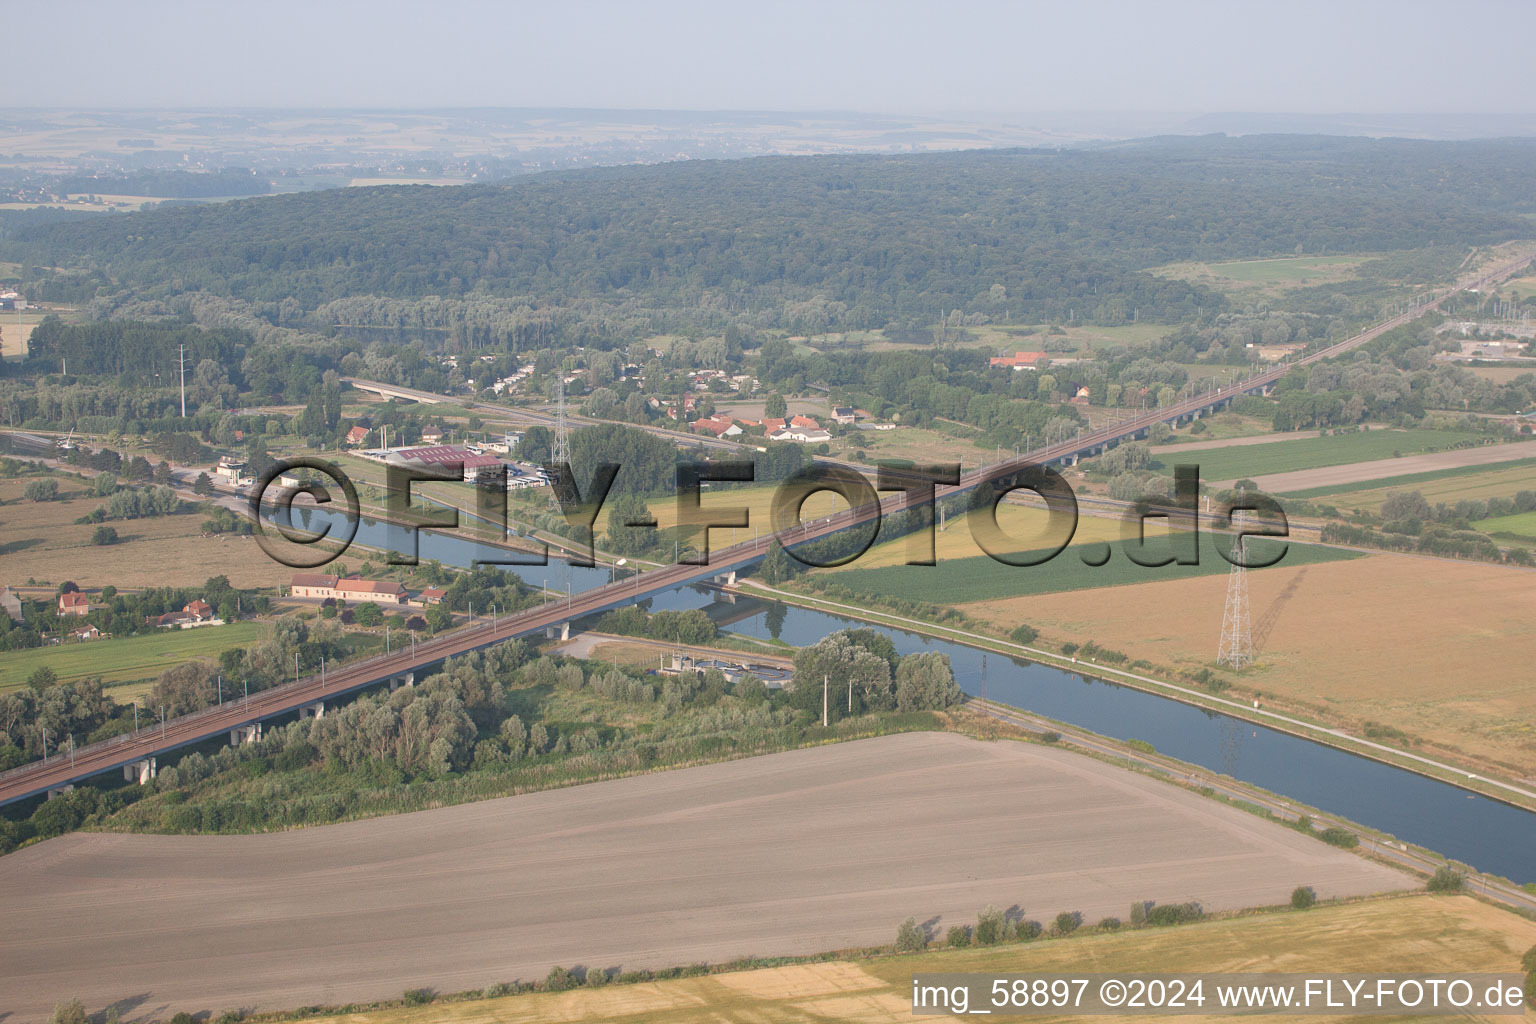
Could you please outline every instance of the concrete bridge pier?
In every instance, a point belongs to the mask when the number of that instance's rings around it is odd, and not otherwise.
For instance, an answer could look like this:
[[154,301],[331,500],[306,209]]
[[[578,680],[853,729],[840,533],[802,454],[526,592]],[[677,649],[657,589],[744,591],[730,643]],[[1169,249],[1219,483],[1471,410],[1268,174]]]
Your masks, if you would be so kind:
[[324,716],[324,701],[318,701],[312,704],[299,707],[299,715],[300,719],[311,717],[318,719]]
[[66,795],[74,791],[74,784],[65,784],[60,786],[50,788],[47,792],[47,800],[51,800],[57,797]]
[[145,785],[156,777],[157,771],[156,758],[150,757],[123,766],[123,776],[125,780],[135,781],[140,785]]
[[414,687],[414,673],[406,673],[400,676],[392,677],[388,680],[389,691],[392,693],[403,686],[408,687]]
[[239,726],[229,731],[229,745],[234,746],[245,744],[253,744],[261,739],[261,724],[257,722]]
[[737,572],[733,570],[714,577],[715,581],[724,586],[734,586],[737,582]]
[[570,639],[570,622],[566,621],[557,625],[551,624],[545,628],[545,634],[547,639],[555,639],[558,634],[558,639],[562,641],[566,641]]

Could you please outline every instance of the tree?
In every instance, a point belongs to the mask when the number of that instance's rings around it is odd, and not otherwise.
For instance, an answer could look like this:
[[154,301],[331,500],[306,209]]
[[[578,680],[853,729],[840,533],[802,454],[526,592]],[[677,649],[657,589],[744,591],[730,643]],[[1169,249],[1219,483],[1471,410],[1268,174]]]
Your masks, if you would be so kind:
[[957,925],[949,928],[946,934],[946,943],[949,947],[954,948],[969,946],[971,942],[970,929],[963,925]]
[[923,652],[902,658],[896,672],[896,706],[900,711],[938,710],[952,706],[963,700],[963,694],[955,679],[948,656],[938,652]]
[[995,905],[989,905],[980,912],[975,930],[975,942],[979,945],[992,945],[1002,940],[1006,921],[1005,913]]
[[1317,901],[1315,890],[1309,886],[1300,886],[1293,890],[1290,899],[1290,906],[1296,910],[1303,910],[1311,908]]
[[384,616],[382,610],[376,602],[364,602],[355,608],[355,620],[358,625],[373,627],[382,624]]
[[1431,892],[1458,892],[1463,890],[1465,886],[1465,875],[1446,865],[1437,869],[1426,884],[1426,889]]
[[909,917],[899,925],[896,940],[895,947],[898,952],[916,952],[926,947],[926,939],[913,917]]
[[44,665],[34,670],[28,677],[27,684],[30,689],[39,693],[55,685],[57,681],[57,675],[51,667]]
[[57,481],[51,480],[35,480],[28,483],[24,489],[23,496],[28,500],[34,502],[51,501],[58,497],[59,487]]
[[116,530],[110,526],[103,525],[96,528],[92,536],[92,544],[98,546],[108,546],[117,543],[119,537]]
[[775,392],[768,396],[765,403],[765,417],[782,419],[787,417],[787,402],[781,394]]
[[172,473],[170,465],[167,461],[163,460],[156,465],[153,474],[153,479],[156,484],[164,486],[170,484],[172,479]]
[[1027,646],[1033,643],[1038,637],[1038,630],[1026,624],[1020,624],[1011,631],[1009,636],[1014,643]]
[[1078,929],[1082,921],[1082,916],[1080,912],[1061,912],[1055,918],[1052,924],[1052,934],[1060,937],[1069,935]]
[[576,977],[566,968],[558,965],[551,968],[544,981],[544,990],[551,992],[565,991],[572,988],[576,985]]
[[50,1019],[50,1024],[88,1024],[89,1017],[80,999],[72,999],[66,1002],[57,1005]]
[[201,496],[206,496],[213,493],[213,488],[211,479],[206,472],[200,472],[194,482],[193,487],[193,492]]

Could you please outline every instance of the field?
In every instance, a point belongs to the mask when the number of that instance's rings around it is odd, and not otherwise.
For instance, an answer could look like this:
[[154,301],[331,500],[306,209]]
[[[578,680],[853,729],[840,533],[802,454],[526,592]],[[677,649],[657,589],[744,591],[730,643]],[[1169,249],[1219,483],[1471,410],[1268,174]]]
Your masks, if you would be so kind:
[[[164,836],[76,833],[9,854],[0,881],[8,926],[0,940],[0,984],[16,1024],[44,1019],[58,1000],[77,995],[91,1010],[129,998],[124,1015],[166,1018],[177,1010],[270,1009],[393,997],[416,985],[450,992],[545,975],[553,965],[634,968],[725,961],[748,955],[794,955],[887,942],[909,914],[942,927],[971,921],[985,905],[1017,906],[1039,921],[1076,909],[1090,921],[1125,913],[1132,900],[1199,901],[1210,911],[1276,904],[1303,883],[1325,898],[1409,889],[1411,877],[1190,792],[1060,749],[1011,741],[982,742],[950,733],[913,733],[812,748],[334,826],[246,836]],[[83,930],[65,907],[90,907],[91,927]]]
[[[1111,543],[1109,561],[1096,567],[1085,562],[1102,543],[1074,544],[1043,565],[1010,566],[985,555],[949,561],[932,566],[887,565],[879,568],[853,568],[835,571],[835,581],[856,591],[898,598],[917,598],[934,604],[955,604],[970,609],[972,601],[988,603],[1029,596],[1142,585],[1214,575],[1224,578],[1231,565],[1218,553],[1210,530],[1200,531],[1199,564],[1146,567],[1131,562],[1118,543]],[[1357,558],[1356,553],[1318,545],[1291,544],[1280,565],[1290,567]],[[1272,557],[1274,541],[1249,540],[1250,559],[1261,560]],[[1119,527],[1114,521],[1084,518],[1095,533]],[[1148,556],[1167,550],[1159,541],[1148,542]],[[1255,570],[1254,575],[1267,574],[1277,568]]]
[[72,317],[73,309],[55,309],[0,312],[0,356],[12,359],[22,358],[26,353],[26,343],[34,328],[49,315],[56,314],[67,320]]
[[1487,444],[1441,452],[1430,452],[1393,459],[1381,459],[1374,462],[1354,462],[1339,466],[1322,466],[1315,469],[1299,469],[1289,473],[1274,473],[1256,478],[1255,482],[1268,492],[1289,495],[1292,491],[1359,483],[1415,474],[1465,469],[1471,466],[1489,466],[1504,462],[1516,462],[1528,460],[1536,446],[1526,442],[1506,444]]
[[1275,294],[1287,288],[1334,283],[1352,279],[1356,269],[1368,258],[1363,256],[1317,256],[1237,261],[1222,263],[1189,262],[1172,264],[1155,269],[1151,272],[1162,277],[1186,280],[1227,292],[1260,293]]
[[0,481],[0,567],[8,584],[23,584],[29,577],[55,585],[69,579],[88,589],[110,584],[122,588],[198,584],[212,576],[224,573],[235,587],[270,587],[288,583],[293,570],[265,556],[254,539],[223,535],[202,535],[203,516],[197,513],[112,522],[121,538],[116,545],[97,547],[89,543],[96,526],[73,522],[92,511],[103,501],[84,493],[85,484],[70,476],[59,476],[61,494],[74,495],[67,500],[33,503],[20,497],[29,477]]
[[[999,505],[997,519],[999,526],[1007,536],[1021,539],[1018,544],[1010,546],[1010,551],[1031,551],[1047,539],[1049,516],[1044,509],[1005,502]],[[988,557],[977,543],[970,527],[970,515],[948,519],[946,530],[935,532],[935,559],[940,563]],[[910,555],[909,548],[912,538],[905,537],[878,543],[845,570],[821,570],[827,573],[905,565]],[[1122,536],[1120,519],[1082,515],[1079,520],[1073,539],[1076,545],[1102,541],[1115,542]],[[1148,522],[1147,536],[1160,536],[1166,533],[1165,520],[1155,519]]]
[[1342,508],[1376,511],[1387,495],[1394,491],[1417,490],[1432,504],[1439,502],[1453,503],[1463,498],[1509,497],[1522,490],[1536,489],[1536,458],[1516,460],[1493,468],[1486,466],[1465,466],[1422,473],[1412,473],[1374,479],[1364,483],[1356,482],[1309,488],[1285,492],[1290,497],[1309,499],[1328,499],[1327,503]]
[[384,1010],[332,1018],[339,1024],[681,1024],[823,1024],[905,1024],[911,1020],[911,978],[914,973],[968,972],[1005,974],[1137,971],[1155,973],[1253,972],[1385,973],[1394,971],[1507,972],[1516,970],[1521,952],[1536,940],[1536,924],[1468,897],[1409,896],[1315,908],[1305,913],[1281,913],[1207,921],[1178,928],[1084,935],[1068,940],[795,965],[633,985]]
[[[215,658],[225,649],[250,645],[260,639],[264,632],[263,624],[248,621],[186,630],[170,629],[150,635],[108,639],[0,653],[0,691],[23,685],[33,670],[44,665],[52,669],[62,683],[99,675],[104,684],[127,683],[151,678],[176,665],[197,658]],[[113,695],[123,698],[125,691],[119,690]]]
[[[1382,723],[1536,782],[1536,684],[1529,673],[1529,652],[1536,649],[1536,624],[1528,610],[1536,605],[1536,573],[1515,568],[1382,553],[1328,564],[1289,563],[1248,574],[1257,663],[1241,673],[1241,685],[1262,692],[1266,705],[1321,714],[1359,730],[1369,720]],[[1189,669],[1214,665],[1226,591],[1226,577],[1214,576],[992,601],[979,594],[960,609],[1005,631],[1022,622],[1038,628],[1046,642],[1089,640],[1161,666]]]
[[1507,535],[1528,540],[1536,540],[1536,512],[1526,512],[1476,521],[1473,525],[1476,529],[1496,537]]
[[[1459,442],[1476,440],[1475,435],[1463,432],[1411,429],[1407,430],[1383,430],[1275,441],[1271,443],[1205,451],[1187,461],[1198,464],[1202,478],[1211,483],[1296,471],[1394,458],[1396,453],[1412,454],[1433,448],[1439,450]],[[1186,461],[1172,453],[1160,456],[1161,466],[1170,470],[1176,461]]]

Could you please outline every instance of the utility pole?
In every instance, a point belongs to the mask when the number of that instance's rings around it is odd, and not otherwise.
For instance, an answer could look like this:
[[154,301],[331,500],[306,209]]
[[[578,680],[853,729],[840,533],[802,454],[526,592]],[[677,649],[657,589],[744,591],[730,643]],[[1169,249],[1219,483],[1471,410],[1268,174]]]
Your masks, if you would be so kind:
[[180,347],[179,361],[178,359],[180,378],[180,404],[181,416],[184,420],[186,416],[185,387],[185,347],[183,343]]
[[823,728],[828,727],[829,721],[828,690],[828,676],[824,673],[823,716]]

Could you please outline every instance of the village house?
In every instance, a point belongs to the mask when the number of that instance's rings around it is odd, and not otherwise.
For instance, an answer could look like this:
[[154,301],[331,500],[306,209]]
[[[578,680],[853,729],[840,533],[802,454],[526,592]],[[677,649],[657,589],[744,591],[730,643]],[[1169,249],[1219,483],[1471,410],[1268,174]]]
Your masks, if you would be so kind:
[[438,587],[430,587],[422,590],[413,603],[422,607],[441,604],[446,596],[446,590]]
[[0,607],[15,623],[23,623],[23,609],[19,597],[8,587],[0,587]]
[[367,428],[360,426],[354,426],[346,433],[345,442],[351,446],[357,446],[363,444],[370,432]]
[[816,443],[830,441],[831,437],[830,433],[819,427],[788,426],[768,435],[770,440],[779,441],[789,441],[803,443]]
[[152,624],[162,628],[178,627],[183,629],[201,626],[210,626],[223,625],[224,621],[218,617],[211,605],[200,597],[187,604],[179,611],[166,613],[148,620]]
[[443,430],[435,426],[429,425],[422,428],[421,437],[423,444],[428,445],[436,445],[442,441],[444,434]]
[[293,574],[290,589],[290,596],[300,598],[334,599],[356,602],[363,601],[400,605],[407,603],[407,594],[403,586],[395,582],[365,580],[356,576],[341,578],[333,575],[304,573]]
[[837,407],[832,410],[832,418],[835,423],[845,425],[855,424],[860,417],[858,410],[850,407]]
[[89,601],[83,593],[73,592],[58,596],[58,615],[86,616],[90,609]]
[[1011,355],[999,356],[990,358],[990,367],[1006,367],[1016,370],[1025,369],[1034,370],[1039,369],[1048,360],[1045,352],[1033,352],[1019,351]]
[[708,433],[718,438],[737,436],[743,433],[742,429],[729,418],[716,416],[711,418],[702,418],[693,422],[690,426],[695,432]]
[[69,630],[68,637],[72,640],[80,642],[99,639],[102,635],[99,629],[93,625],[88,624]]

